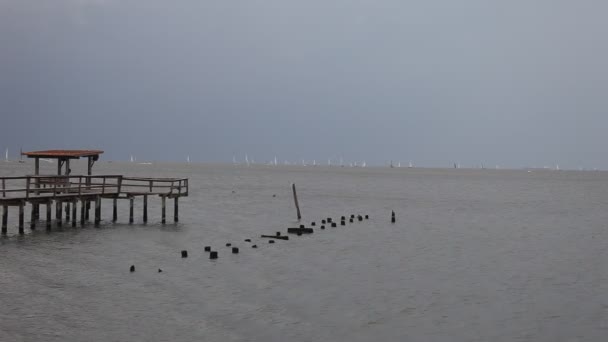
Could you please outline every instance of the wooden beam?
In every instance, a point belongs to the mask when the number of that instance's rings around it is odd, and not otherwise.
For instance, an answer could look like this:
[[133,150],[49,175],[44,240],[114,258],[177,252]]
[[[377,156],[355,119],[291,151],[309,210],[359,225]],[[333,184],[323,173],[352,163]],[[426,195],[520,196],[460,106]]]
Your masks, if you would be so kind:
[[149,196],[145,195],[143,197],[143,222],[146,223],[147,223],[148,219],[148,197]]
[[164,224],[166,223],[166,196],[161,196],[162,209],[161,210],[161,223]]
[[8,206],[6,205],[3,206],[2,223],[2,234],[6,235],[7,233],[8,212]]
[[179,197],[175,197],[174,200],[174,222],[176,222],[176,224],[179,220],[179,205],[178,201]]

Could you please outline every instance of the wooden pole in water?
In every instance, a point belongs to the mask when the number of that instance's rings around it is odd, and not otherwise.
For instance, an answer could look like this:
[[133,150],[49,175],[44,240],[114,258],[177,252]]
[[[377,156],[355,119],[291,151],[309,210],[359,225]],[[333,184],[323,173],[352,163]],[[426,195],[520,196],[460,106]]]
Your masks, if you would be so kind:
[[24,203],[22,200],[19,205],[19,234],[24,234]]
[[30,217],[30,229],[34,230],[36,227],[36,220],[35,218],[36,214],[35,209],[35,205],[36,204],[32,203]]
[[175,197],[174,200],[174,222],[178,222],[179,220],[178,216],[179,212],[179,210],[178,197]]
[[117,220],[117,198],[114,198],[113,201],[113,222],[116,222]]
[[166,198],[165,196],[161,196],[162,209],[161,212],[162,212],[161,216],[161,220],[162,224],[165,224],[166,222]]
[[86,217],[86,199],[85,201],[82,197],[80,200],[81,205],[80,222],[81,226],[83,226],[85,225]]
[[131,225],[134,221],[134,197],[129,197],[130,204],[129,215],[129,222]]
[[146,223],[147,223],[148,219],[148,197],[149,196],[145,195],[143,197],[143,222]]
[[3,206],[2,225],[2,234],[7,234],[7,230],[8,214],[8,206],[6,205]]
[[72,222],[72,227],[76,227],[77,223],[77,199],[74,199],[72,202],[72,218],[71,216]]
[[46,204],[46,229],[49,230],[51,229],[52,217],[52,202],[50,199]]
[[301,220],[301,214],[298,202],[296,188],[295,183],[293,183],[292,186],[294,200],[297,211],[297,215],[298,221]]
[[101,217],[101,198],[100,196],[96,196],[95,201],[95,225],[99,225],[99,224],[101,220],[100,215]]
[[62,203],[60,200],[56,200],[55,202],[56,210],[56,214],[57,226],[60,227],[62,226]]

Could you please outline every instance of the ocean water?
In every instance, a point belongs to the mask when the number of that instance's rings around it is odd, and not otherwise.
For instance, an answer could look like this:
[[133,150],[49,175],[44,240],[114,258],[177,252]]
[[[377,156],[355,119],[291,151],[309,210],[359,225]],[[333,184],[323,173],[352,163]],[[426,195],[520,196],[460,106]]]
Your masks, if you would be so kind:
[[[605,341],[608,335],[608,172],[378,168],[359,168],[243,165],[98,163],[94,173],[190,178],[190,197],[180,200],[180,222],[160,225],[160,198],[149,199],[149,224],[141,224],[141,201],[136,201],[136,224],[128,225],[128,201],[119,201],[119,223],[111,224],[111,201],[102,203],[102,226],[27,230],[24,236],[17,235],[15,208],[9,212],[9,235],[0,239],[0,341],[477,341]],[[370,215],[370,219],[324,230],[272,244],[258,237],[298,225],[290,185],[295,182],[305,225],[323,218],[354,214]],[[31,174],[32,164],[1,163],[0,176]],[[219,252],[219,259],[212,262],[202,248],[207,244]],[[226,242],[240,248],[240,254],[231,254]],[[390,224],[390,210],[396,211],[397,223]],[[74,172],[83,172],[84,163],[73,165]],[[52,174],[56,165],[44,165],[45,171]],[[180,250],[189,251],[189,258],[181,259]]]

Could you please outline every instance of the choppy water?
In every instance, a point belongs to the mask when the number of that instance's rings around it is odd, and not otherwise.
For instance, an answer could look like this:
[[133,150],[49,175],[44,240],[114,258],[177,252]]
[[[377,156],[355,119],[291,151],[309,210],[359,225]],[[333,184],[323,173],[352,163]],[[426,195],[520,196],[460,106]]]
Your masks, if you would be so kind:
[[[8,236],[0,239],[0,341],[605,341],[608,330],[608,174],[600,172],[399,169],[156,164],[148,165],[100,162],[95,173],[189,177],[191,197],[180,201],[180,224],[160,225],[160,200],[150,199],[149,225],[127,225],[128,202],[119,203],[119,224],[104,223],[102,227],[65,228],[48,233],[42,229],[18,237],[13,208]],[[296,182],[305,223],[352,214],[369,214],[371,219],[271,244],[257,237],[296,225],[289,183]],[[0,164],[0,175],[19,175],[31,172],[31,164]],[[211,245],[221,253],[218,261],[210,261],[202,246]],[[241,248],[241,253],[233,256],[225,245],[228,241]],[[111,219],[110,202],[103,202],[103,218]],[[244,239],[251,237],[260,248],[253,250]],[[397,212],[397,224],[390,224],[390,209]],[[187,259],[179,258],[182,248],[190,251]],[[135,205],[141,222],[141,202]],[[136,265],[136,273],[129,273],[130,264]]]

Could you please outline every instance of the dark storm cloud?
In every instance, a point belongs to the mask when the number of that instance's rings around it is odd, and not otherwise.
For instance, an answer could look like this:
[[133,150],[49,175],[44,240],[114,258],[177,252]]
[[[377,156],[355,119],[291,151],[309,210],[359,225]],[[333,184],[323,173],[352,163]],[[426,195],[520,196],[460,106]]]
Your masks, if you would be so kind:
[[343,158],[381,164],[391,159],[446,167],[456,160],[465,165],[540,166],[544,165],[608,167],[604,154],[608,80],[606,32],[608,27],[603,17],[608,5],[600,1],[523,1],[493,2],[477,0],[451,1],[177,1],[4,0],[0,2],[0,106],[2,120],[0,144],[14,150],[53,147],[98,147],[107,150],[106,159],[127,159],[131,153],[150,160],[183,160],[188,153],[194,160],[225,161],[250,155],[259,160],[285,160]]

